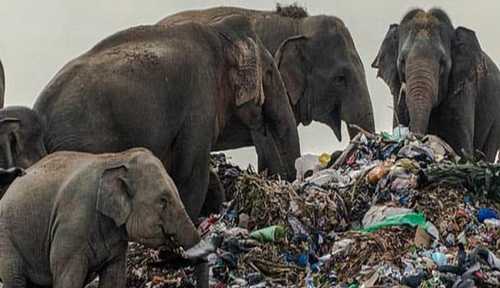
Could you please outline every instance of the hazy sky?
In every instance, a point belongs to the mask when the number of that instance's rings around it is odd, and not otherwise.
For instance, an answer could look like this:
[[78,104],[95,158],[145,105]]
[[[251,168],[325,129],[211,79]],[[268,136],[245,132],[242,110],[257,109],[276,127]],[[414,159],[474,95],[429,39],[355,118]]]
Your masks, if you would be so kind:
[[[183,0],[179,1],[167,0],[86,0],[78,1],[56,0],[33,1],[19,0],[1,0],[0,19],[0,56],[6,69],[6,105],[24,105],[31,106],[39,93],[52,77],[65,63],[81,54],[102,39],[120,30],[136,25],[153,23],[170,14],[187,9],[197,9],[216,6],[238,6],[264,10],[274,9],[276,2],[265,0],[250,1],[198,0]],[[368,84],[373,102],[377,130],[387,130],[391,128],[392,113],[389,107],[392,105],[389,90],[381,80],[375,78],[375,71],[370,65],[390,24],[398,22],[405,12],[414,7],[430,8],[437,6],[448,12],[455,26],[464,26],[475,30],[484,50],[498,63],[500,59],[500,33],[498,13],[500,6],[500,1],[475,0],[421,1],[387,0],[381,1],[330,0],[304,0],[300,1],[278,1],[282,3],[297,2],[305,7],[311,15],[321,14],[334,15],[342,18],[351,33],[366,70]],[[300,127],[300,135],[302,152],[330,152],[345,146],[346,140],[342,143],[338,142],[329,128],[320,124],[313,124],[307,127]],[[255,161],[255,153],[253,149],[240,149],[230,153],[234,160],[241,164]],[[344,140],[348,136],[344,132]]]

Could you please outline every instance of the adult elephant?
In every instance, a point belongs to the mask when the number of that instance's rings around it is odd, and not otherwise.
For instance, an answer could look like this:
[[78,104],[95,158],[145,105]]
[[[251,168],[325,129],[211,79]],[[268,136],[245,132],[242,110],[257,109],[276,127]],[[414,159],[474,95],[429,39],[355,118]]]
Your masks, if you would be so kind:
[[[184,11],[165,18],[157,24],[170,26],[191,21],[210,23],[228,14],[239,14],[248,17],[255,25],[256,32],[266,48],[273,54],[288,92],[289,100],[293,110],[297,124],[309,125],[313,120],[324,123],[332,129],[339,140],[341,140],[341,120],[351,124],[355,124],[369,131],[375,131],[372,106],[366,82],[365,71],[349,31],[339,18],[331,16],[308,16],[304,9],[296,6],[287,7],[278,7],[277,11],[261,11],[230,7],[219,7],[203,10]],[[213,150],[233,149],[253,145],[250,134],[243,124],[236,121],[226,127]],[[349,127],[349,133],[352,138],[358,131]]]
[[484,152],[488,160],[493,160],[500,145],[500,94],[500,74],[496,65],[481,48],[474,32],[464,27],[454,28],[451,21],[445,12],[439,9],[424,10],[416,9],[407,13],[399,24],[392,24],[371,67],[378,68],[378,74],[388,85],[394,98],[394,123],[409,126],[411,131],[422,134],[435,134],[443,138],[457,151],[468,154],[477,149]]
[[263,163],[284,175],[294,176],[293,162],[300,154],[297,131],[292,111],[289,107],[285,89],[273,58],[262,46],[247,18],[235,15],[223,18],[211,25],[192,23],[170,27],[164,27],[156,25],[135,27],[116,34],[104,40],[89,51],[66,65],[45,88],[34,105],[34,109],[42,118],[45,125],[45,144],[48,152],[67,150],[97,153],[122,151],[132,147],[146,147],[160,158],[176,183],[189,215],[194,219],[198,216],[204,202],[208,183],[208,158],[213,143],[227,124],[233,121],[240,121],[249,129]]

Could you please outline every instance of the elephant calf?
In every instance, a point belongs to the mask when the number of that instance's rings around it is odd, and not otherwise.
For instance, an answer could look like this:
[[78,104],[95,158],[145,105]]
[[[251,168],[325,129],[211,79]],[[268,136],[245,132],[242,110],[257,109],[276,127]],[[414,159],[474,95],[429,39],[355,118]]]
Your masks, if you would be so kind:
[[[121,153],[99,155],[75,152],[59,152],[49,155],[27,170],[25,176],[17,178],[9,188],[0,202],[0,278],[3,282],[4,288],[40,286],[47,287],[83,287],[90,279],[89,274],[98,273],[100,277],[100,287],[126,287],[126,254],[128,240],[136,241],[151,247],[167,246],[173,249],[178,244],[190,248],[199,243],[200,237],[184,208],[175,185],[159,161],[149,150],[134,148]],[[196,268],[205,269],[207,264],[201,264]]]

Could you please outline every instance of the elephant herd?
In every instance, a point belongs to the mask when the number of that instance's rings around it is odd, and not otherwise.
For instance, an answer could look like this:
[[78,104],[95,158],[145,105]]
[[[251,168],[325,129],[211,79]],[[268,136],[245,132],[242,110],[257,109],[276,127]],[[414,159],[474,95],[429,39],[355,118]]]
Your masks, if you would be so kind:
[[[32,108],[13,106],[0,109],[0,279],[4,288],[31,287],[82,287],[98,274],[101,287],[125,287],[127,241],[136,241],[152,247],[166,246],[174,253],[186,255],[201,241],[194,225],[207,202],[216,210],[224,197],[208,189],[210,178],[209,157],[211,151],[256,146],[259,169],[291,181],[295,178],[294,164],[300,153],[297,125],[317,121],[328,125],[340,141],[342,120],[348,124],[349,137],[355,136],[356,126],[368,131],[375,131],[374,117],[363,65],[348,29],[339,18],[325,15],[309,16],[301,7],[291,6],[272,11],[260,11],[226,7],[181,12],[167,17],[155,24],[133,27],[110,36],[64,66],[41,92]],[[394,101],[394,125],[405,125],[418,134],[434,134],[444,138],[458,153],[467,154],[480,150],[490,162],[494,159],[500,143],[500,72],[494,63],[482,50],[474,32],[464,27],[455,28],[444,11],[415,9],[407,13],[398,24],[391,25],[372,65],[389,87]],[[194,268],[199,287],[208,287],[208,266],[203,261]],[[0,64],[0,100],[3,108],[5,83],[3,68]],[[188,252],[179,252],[179,246],[186,248]]]

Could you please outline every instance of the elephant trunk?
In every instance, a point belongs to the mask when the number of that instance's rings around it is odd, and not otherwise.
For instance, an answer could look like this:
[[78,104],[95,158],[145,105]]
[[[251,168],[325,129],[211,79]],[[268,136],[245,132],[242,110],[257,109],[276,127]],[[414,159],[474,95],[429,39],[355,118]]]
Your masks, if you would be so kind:
[[368,91],[367,91],[356,101],[348,101],[344,104],[342,108],[341,117],[348,125],[348,132],[351,140],[353,138],[360,132],[354,125],[360,128],[369,132],[374,132],[375,130],[374,117],[372,105]]
[[[200,242],[201,238],[199,233],[187,214],[183,211],[185,215],[176,220],[179,221],[178,226],[177,233],[176,237],[182,247],[186,249],[190,249]],[[170,221],[176,221],[171,219]]]
[[413,61],[409,59],[406,67],[407,83],[407,92],[406,103],[409,115],[409,125],[410,131],[420,134],[426,134],[427,132],[431,111],[434,105],[438,93],[439,65],[431,61],[414,59]]
[[369,132],[374,132],[375,128],[373,108],[367,83],[363,67],[359,58],[354,62],[360,64],[353,67],[353,71],[358,71],[353,76],[352,81],[356,84],[352,86],[350,95],[348,97],[344,97],[341,102],[341,119],[346,122],[349,135],[352,140],[359,132],[359,128],[350,126],[354,125]]

